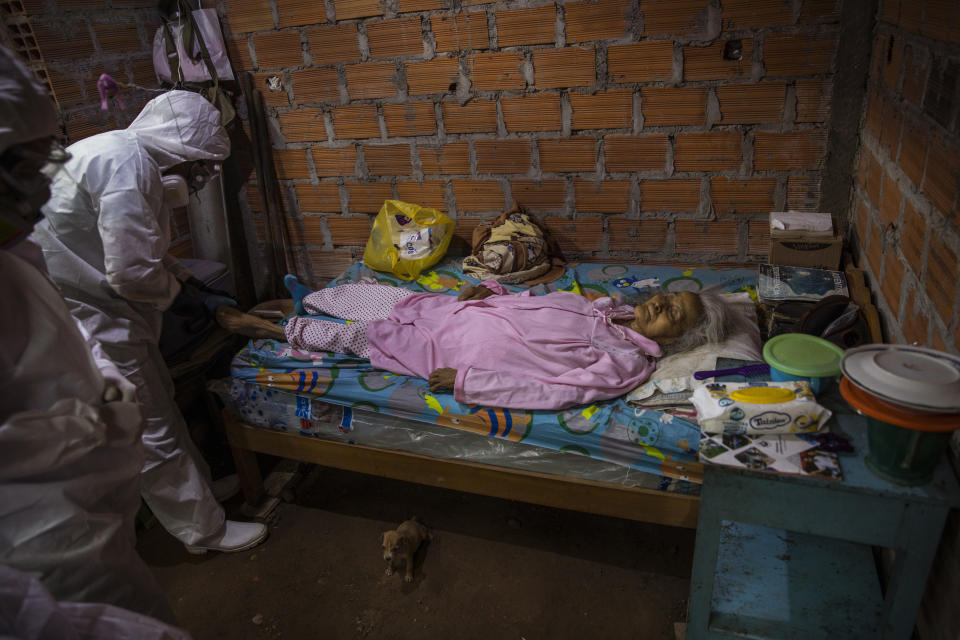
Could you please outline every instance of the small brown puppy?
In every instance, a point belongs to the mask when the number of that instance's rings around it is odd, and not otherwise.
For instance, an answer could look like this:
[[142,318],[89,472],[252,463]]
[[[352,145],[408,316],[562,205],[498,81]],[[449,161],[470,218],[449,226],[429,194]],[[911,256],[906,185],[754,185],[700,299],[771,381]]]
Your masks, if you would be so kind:
[[391,576],[400,561],[405,562],[405,573],[404,582],[413,582],[414,555],[423,542],[433,538],[426,527],[415,516],[399,525],[397,529],[384,532],[382,537],[383,557],[387,562],[386,575]]

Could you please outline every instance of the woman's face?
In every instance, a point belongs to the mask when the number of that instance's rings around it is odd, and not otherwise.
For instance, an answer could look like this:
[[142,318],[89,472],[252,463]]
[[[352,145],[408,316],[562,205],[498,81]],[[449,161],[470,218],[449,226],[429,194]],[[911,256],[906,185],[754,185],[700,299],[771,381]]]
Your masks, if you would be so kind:
[[698,295],[688,291],[674,293],[660,294],[635,307],[634,319],[630,327],[645,336],[662,344],[668,344],[698,324],[703,315],[703,305]]

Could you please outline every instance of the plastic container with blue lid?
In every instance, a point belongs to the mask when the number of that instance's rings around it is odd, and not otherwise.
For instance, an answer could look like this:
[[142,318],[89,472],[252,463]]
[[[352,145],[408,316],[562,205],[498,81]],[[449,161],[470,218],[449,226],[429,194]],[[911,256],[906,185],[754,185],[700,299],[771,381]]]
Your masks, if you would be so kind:
[[798,333],[780,334],[766,342],[763,348],[763,358],[771,366],[771,379],[775,381],[788,381],[795,380],[808,381],[815,395],[826,389],[834,378],[840,374],[844,350],[831,342],[815,336]]

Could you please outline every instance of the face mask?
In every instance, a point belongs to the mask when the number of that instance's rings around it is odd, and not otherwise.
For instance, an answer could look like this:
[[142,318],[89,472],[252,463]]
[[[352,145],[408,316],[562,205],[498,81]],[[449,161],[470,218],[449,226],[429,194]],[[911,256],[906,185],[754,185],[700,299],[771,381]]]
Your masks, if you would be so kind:
[[71,156],[60,145],[50,139],[40,139],[7,149],[0,157],[0,179],[4,188],[0,194],[0,248],[10,248],[31,233],[34,227],[42,218],[41,209],[50,197],[50,185],[54,174]]
[[190,190],[186,179],[182,176],[175,174],[162,176],[162,180],[164,188],[164,205],[172,209],[188,206]]

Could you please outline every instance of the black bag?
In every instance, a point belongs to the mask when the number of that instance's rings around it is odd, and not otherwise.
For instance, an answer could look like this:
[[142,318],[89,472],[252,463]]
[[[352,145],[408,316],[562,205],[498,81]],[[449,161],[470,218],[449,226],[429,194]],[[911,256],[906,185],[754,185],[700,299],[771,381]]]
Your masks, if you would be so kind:
[[845,349],[871,343],[869,326],[865,315],[859,305],[847,296],[835,295],[823,298],[805,313],[800,321],[799,332],[823,338]]

